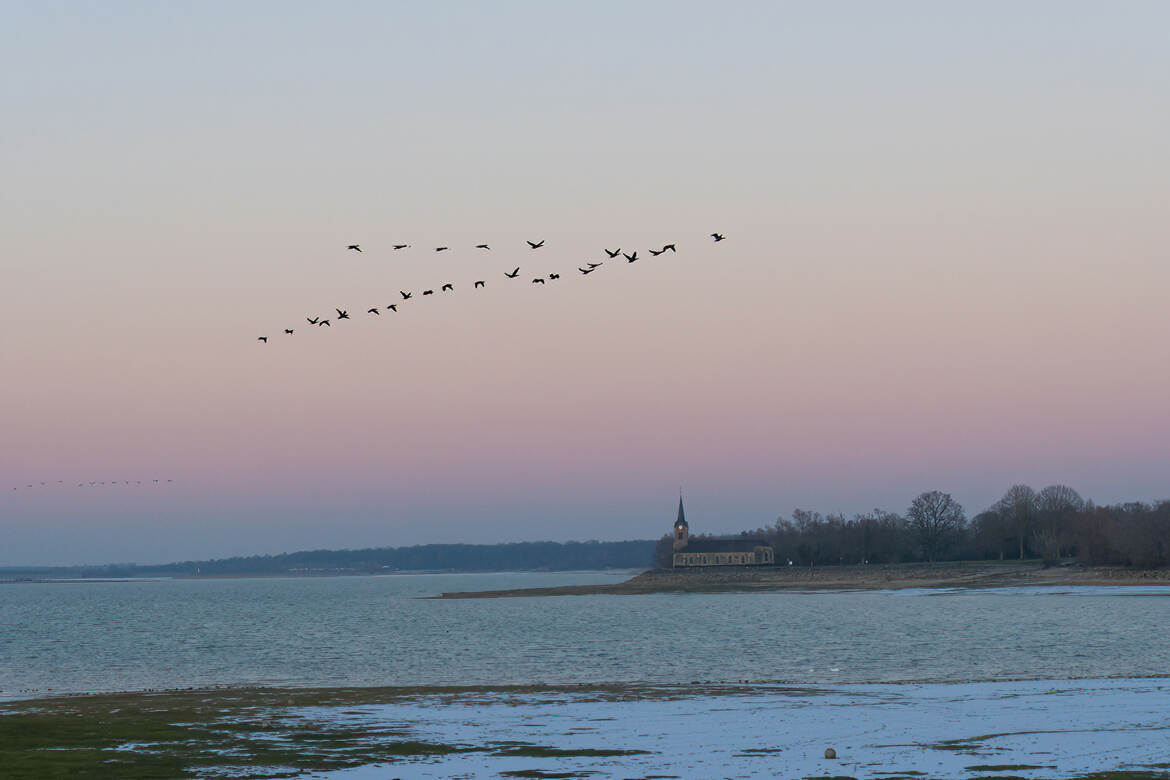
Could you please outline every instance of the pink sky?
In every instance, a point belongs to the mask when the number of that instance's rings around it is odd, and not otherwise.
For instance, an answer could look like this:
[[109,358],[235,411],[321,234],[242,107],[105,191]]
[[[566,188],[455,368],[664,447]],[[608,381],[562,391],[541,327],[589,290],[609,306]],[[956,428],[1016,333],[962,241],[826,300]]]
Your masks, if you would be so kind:
[[[543,10],[522,25],[557,22],[562,41],[525,55],[465,46],[514,22],[519,7],[456,22],[427,10],[399,16],[357,3],[343,11],[357,39],[324,45],[338,21],[301,7],[256,51],[245,34],[266,24],[255,8],[221,30],[222,7],[187,9],[190,20],[125,8],[102,21],[27,11],[28,40],[0,60],[10,74],[50,57],[34,81],[0,85],[16,117],[3,150],[5,230],[0,235],[0,475],[1,564],[166,560],[295,549],[458,541],[656,537],[669,526],[675,491],[683,484],[697,530],[724,531],[767,524],[796,507],[851,513],[879,506],[899,512],[921,490],[949,490],[974,514],[1015,482],[1070,484],[1098,502],[1165,498],[1170,463],[1169,210],[1170,99],[1154,73],[1166,73],[1165,6],[1136,4],[1123,19],[1089,4],[1059,18],[1005,6],[877,19],[859,9],[845,21],[815,6],[747,6],[708,28],[703,6],[679,8],[659,42],[651,8],[631,12],[595,53],[605,14]],[[433,52],[363,49],[385,27],[447,33]],[[26,483],[175,478],[161,490],[23,489]],[[376,320],[363,311],[452,280],[455,294],[415,300]],[[582,278],[574,268],[619,245],[640,255]],[[326,332],[303,322],[341,305],[354,319]],[[222,60],[207,64],[189,41],[222,47]],[[645,250],[669,241],[680,251],[652,259]],[[528,282],[553,270],[565,276],[542,288]]]

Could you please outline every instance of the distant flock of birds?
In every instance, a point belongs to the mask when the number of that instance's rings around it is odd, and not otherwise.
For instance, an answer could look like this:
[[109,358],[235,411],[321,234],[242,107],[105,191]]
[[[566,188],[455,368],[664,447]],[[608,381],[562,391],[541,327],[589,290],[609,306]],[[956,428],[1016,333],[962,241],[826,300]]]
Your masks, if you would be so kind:
[[[79,482],[75,486],[79,488],[103,486],[131,486],[173,483],[174,479],[152,479],[150,480],[95,481]],[[48,482],[30,483],[24,486],[25,489],[52,487],[65,487],[66,483],[62,480],[57,480]],[[11,490],[16,491],[22,489],[20,486],[14,486]]]
[[[328,317],[318,315],[306,318],[307,324],[318,327],[331,327],[334,320],[338,321],[351,319],[347,309],[335,308],[336,315]],[[399,290],[400,300],[381,307],[372,307],[366,310],[366,314],[380,316],[383,310],[398,313],[398,306],[414,297],[414,291]],[[628,264],[639,260],[638,252],[626,253],[620,247],[616,249],[603,249],[609,260],[615,261],[620,257],[625,259]],[[657,249],[648,249],[649,254],[656,257],[667,252],[677,253],[676,243],[668,243]],[[576,269],[585,277],[604,265],[605,261],[588,263]],[[555,281],[561,278],[560,273],[550,273],[546,276],[539,276],[532,279],[532,284],[546,285],[546,281]],[[531,251],[545,247],[545,239],[538,241],[525,241]],[[521,270],[519,265],[510,271],[505,271],[503,275],[510,279],[517,279]],[[454,292],[454,283],[448,281],[439,287],[439,292]],[[724,234],[716,232],[708,235],[716,244],[726,239]],[[412,244],[392,244],[392,251],[398,251],[411,248]],[[345,250],[362,253],[361,244],[348,244]],[[486,279],[474,280],[473,289],[486,288]],[[474,246],[480,250],[491,251],[491,247],[486,242]],[[422,297],[436,294],[432,287],[421,291]],[[451,250],[449,246],[434,247],[434,252],[439,253]],[[296,328],[283,328],[283,335],[293,335]],[[266,344],[270,338],[266,335],[261,335],[256,340]]]

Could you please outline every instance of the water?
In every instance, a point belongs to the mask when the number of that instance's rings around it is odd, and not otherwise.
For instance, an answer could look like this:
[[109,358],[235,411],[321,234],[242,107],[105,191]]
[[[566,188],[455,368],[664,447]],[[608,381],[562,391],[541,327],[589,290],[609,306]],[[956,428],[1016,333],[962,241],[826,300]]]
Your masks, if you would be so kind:
[[0,698],[61,693],[253,684],[289,686],[488,685],[509,683],[775,681],[797,684],[1076,678],[1166,675],[1170,670],[1170,643],[1163,638],[1170,611],[1170,589],[1107,588],[803,593],[782,592],[452,600],[420,599],[445,591],[617,582],[628,573],[582,572],[545,574],[435,575],[302,579],[256,579],[0,585]]

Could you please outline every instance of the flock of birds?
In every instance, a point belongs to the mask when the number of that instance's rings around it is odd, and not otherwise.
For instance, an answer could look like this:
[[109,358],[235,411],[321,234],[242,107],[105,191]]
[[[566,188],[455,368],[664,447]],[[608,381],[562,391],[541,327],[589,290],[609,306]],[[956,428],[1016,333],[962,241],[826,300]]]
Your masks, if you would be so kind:
[[[305,317],[310,326],[333,328],[333,322],[351,319],[348,309],[335,308],[336,315]],[[383,311],[397,313],[399,306],[414,298],[414,291],[399,290],[400,299],[390,304],[371,307],[366,310],[366,315],[381,316]],[[637,250],[627,253],[620,248],[614,249],[603,249],[609,261],[620,262],[618,258],[624,259],[627,264],[637,262],[639,258]],[[577,268],[581,275],[586,276],[596,271],[608,261],[603,260],[598,262],[589,262]],[[667,243],[660,248],[647,250],[651,256],[657,257],[667,252],[677,253],[676,243]],[[545,285],[546,282],[559,280],[562,276],[556,272],[532,278],[531,284]],[[526,240],[530,252],[545,247],[545,239],[538,241]],[[504,278],[518,279],[521,269],[518,265],[510,271],[503,271]],[[455,292],[454,282],[446,282],[439,286],[439,293]],[[724,234],[716,232],[708,235],[716,244],[726,239]],[[478,279],[473,282],[472,289],[485,288],[488,280]],[[412,244],[393,244],[392,251],[399,251],[411,248]],[[345,250],[362,253],[361,244],[349,244]],[[491,251],[491,246],[486,243],[474,245],[478,250]],[[421,296],[430,296],[435,294],[433,287],[421,291]],[[434,247],[434,252],[439,253],[451,250],[449,246]],[[296,328],[283,328],[283,335],[294,335]],[[266,344],[270,338],[266,335],[261,335],[256,340]]]
[[[76,483],[77,488],[108,486],[132,486],[173,483],[174,479],[152,479],[146,480],[96,481],[80,482]],[[35,489],[67,486],[64,480],[57,480],[48,482],[30,483],[25,485],[23,489]],[[21,486],[13,486],[12,491],[22,490]]]

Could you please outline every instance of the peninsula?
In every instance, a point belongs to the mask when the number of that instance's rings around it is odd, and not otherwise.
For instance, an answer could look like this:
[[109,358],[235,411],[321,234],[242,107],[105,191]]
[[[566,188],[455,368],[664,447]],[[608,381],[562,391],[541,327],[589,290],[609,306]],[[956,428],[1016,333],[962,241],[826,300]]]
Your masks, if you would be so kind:
[[655,593],[787,590],[802,591],[842,590],[885,590],[915,588],[984,588],[1030,586],[1103,586],[1170,585],[1170,569],[1136,569],[1115,567],[1045,566],[1039,561],[959,562],[850,565],[814,567],[712,567],[704,569],[650,569],[622,583],[468,592],[445,592],[438,598],[449,599],[583,595],[631,595]]

